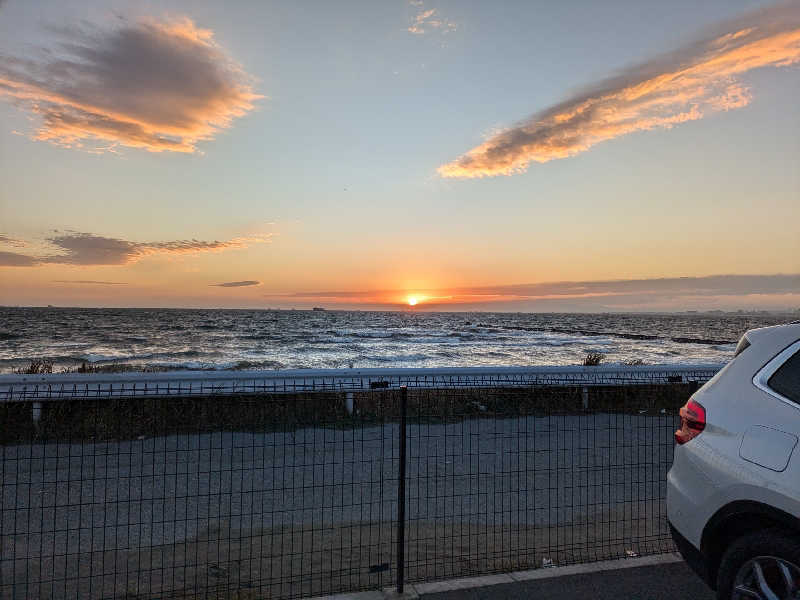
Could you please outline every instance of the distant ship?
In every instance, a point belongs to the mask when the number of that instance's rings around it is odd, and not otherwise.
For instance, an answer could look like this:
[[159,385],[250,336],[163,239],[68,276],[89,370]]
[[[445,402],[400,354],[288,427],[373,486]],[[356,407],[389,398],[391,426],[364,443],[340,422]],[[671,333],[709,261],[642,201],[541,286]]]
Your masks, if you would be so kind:
[[312,311],[325,311],[326,309],[322,307],[313,307]]

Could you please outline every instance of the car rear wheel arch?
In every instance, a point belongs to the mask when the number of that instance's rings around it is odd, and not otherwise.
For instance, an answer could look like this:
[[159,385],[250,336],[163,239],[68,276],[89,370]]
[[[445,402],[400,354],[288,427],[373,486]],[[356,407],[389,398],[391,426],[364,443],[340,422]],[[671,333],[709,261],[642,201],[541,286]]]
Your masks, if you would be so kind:
[[735,501],[721,508],[708,522],[703,531],[700,550],[706,561],[710,582],[716,582],[717,574],[722,557],[728,547],[738,539],[754,532],[767,529],[780,529],[795,535],[800,535],[800,519],[778,508],[755,501]]

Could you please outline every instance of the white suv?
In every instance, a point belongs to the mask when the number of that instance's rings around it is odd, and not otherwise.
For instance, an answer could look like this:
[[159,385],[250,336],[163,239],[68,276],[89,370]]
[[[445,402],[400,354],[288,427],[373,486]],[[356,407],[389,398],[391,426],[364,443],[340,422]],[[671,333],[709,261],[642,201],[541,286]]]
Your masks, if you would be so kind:
[[673,464],[668,476],[667,513],[675,543],[686,560],[717,593],[720,599],[800,599],[800,451],[797,447],[800,436],[800,322],[748,331],[740,341],[733,360],[693,395],[681,410],[681,428],[675,432],[676,445]]

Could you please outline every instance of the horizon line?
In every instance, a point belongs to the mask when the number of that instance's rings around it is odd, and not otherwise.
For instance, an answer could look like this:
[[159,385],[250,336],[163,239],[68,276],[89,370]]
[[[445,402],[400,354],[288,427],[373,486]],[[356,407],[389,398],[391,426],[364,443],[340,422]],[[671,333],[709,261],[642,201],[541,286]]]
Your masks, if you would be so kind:
[[543,310],[437,310],[434,305],[424,306],[411,306],[400,304],[401,308],[386,309],[364,308],[338,308],[316,307],[305,308],[293,307],[289,308],[271,307],[213,307],[179,306],[98,306],[52,305],[0,305],[0,309],[58,309],[99,310],[186,310],[209,311],[253,311],[276,312],[378,312],[411,313],[419,312],[432,313],[471,313],[540,314],[760,314],[791,315],[800,314],[800,308],[766,309],[694,309],[672,310]]

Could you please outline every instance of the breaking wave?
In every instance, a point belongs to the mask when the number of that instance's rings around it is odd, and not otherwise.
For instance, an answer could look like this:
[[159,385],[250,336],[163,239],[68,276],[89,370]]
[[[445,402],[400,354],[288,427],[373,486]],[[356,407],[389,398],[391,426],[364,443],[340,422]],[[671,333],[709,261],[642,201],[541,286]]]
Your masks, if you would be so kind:
[[100,366],[116,364],[175,369],[259,369],[410,366],[551,365],[580,364],[588,352],[601,352],[607,364],[640,361],[647,363],[723,363],[731,358],[736,341],[745,330],[792,320],[787,316],[762,315],[548,314],[304,311],[271,311],[0,308],[0,372],[23,367],[33,358],[44,357],[53,360],[55,370],[78,367],[83,363]]

